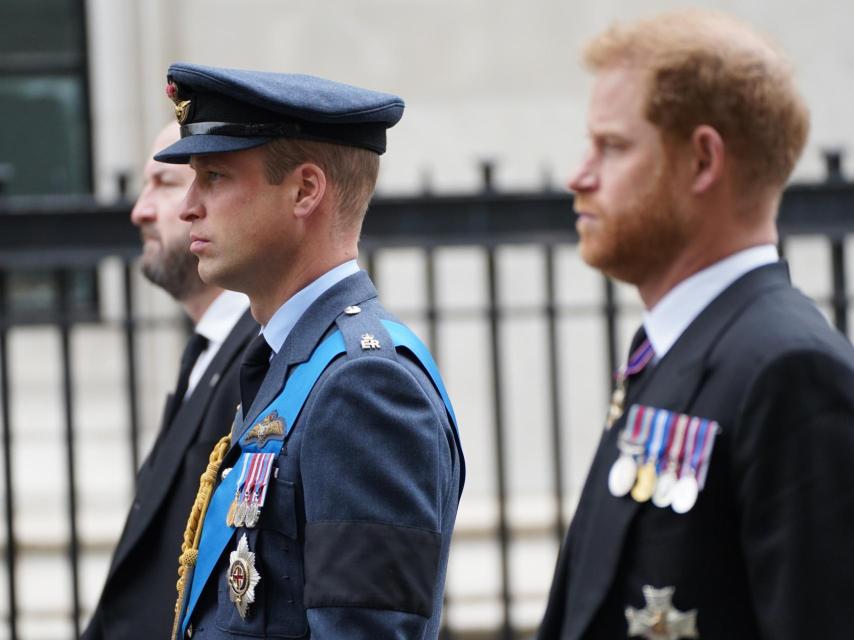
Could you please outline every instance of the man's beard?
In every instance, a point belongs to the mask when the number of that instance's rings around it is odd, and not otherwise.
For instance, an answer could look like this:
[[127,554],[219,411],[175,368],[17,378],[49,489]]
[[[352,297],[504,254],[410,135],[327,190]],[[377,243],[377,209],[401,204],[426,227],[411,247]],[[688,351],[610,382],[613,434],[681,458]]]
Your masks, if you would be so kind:
[[149,281],[163,289],[178,301],[184,301],[205,287],[198,274],[198,261],[195,255],[190,252],[188,247],[182,244],[165,245],[161,240],[160,250],[156,256],[149,257],[144,254],[142,259],[141,268],[142,273]]
[[[619,213],[606,216],[606,226],[599,230],[599,236],[594,247],[585,255],[582,238],[582,258],[591,266],[611,277],[635,285],[643,283],[649,276],[667,268],[691,237],[683,217],[678,209],[667,179],[668,173],[660,168],[651,175],[648,187],[631,201],[624,203]],[[593,209],[581,199],[579,209]]]

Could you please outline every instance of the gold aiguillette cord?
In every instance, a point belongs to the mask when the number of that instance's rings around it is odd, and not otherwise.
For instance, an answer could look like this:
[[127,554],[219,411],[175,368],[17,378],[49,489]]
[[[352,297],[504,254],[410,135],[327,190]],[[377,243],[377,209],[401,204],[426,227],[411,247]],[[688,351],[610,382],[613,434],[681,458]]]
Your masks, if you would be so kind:
[[231,444],[230,435],[220,439],[210,455],[208,465],[204,473],[200,477],[200,485],[185,530],[179,558],[177,589],[178,595],[176,604],[172,635],[172,640],[178,640],[178,634],[180,630],[180,618],[183,607],[187,573],[195,566],[198,556],[198,549],[204,520],[212,495],[218,472],[223,459]]

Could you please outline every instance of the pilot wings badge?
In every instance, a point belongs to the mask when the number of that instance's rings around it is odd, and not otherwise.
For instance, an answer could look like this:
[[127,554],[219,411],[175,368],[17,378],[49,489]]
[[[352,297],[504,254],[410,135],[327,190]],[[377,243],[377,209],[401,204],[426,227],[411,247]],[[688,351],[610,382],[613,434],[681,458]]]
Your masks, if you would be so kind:
[[254,439],[257,440],[258,446],[263,447],[267,440],[275,437],[284,436],[284,423],[275,410],[250,429],[245,438],[247,443]]

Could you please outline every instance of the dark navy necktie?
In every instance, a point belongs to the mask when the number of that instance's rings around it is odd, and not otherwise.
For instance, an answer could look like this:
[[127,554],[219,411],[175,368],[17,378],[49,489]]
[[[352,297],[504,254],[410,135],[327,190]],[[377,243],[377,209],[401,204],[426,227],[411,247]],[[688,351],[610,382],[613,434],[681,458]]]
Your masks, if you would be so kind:
[[264,338],[263,334],[259,334],[250,344],[244,354],[240,371],[240,384],[241,402],[244,415],[247,413],[260,387],[269,367],[272,350]]

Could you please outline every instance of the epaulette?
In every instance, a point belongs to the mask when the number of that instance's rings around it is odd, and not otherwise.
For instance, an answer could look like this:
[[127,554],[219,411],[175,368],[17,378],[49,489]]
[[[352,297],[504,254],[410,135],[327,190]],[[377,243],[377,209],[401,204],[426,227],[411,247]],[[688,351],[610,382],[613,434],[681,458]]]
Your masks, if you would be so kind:
[[396,359],[396,351],[394,342],[379,317],[368,309],[353,305],[346,308],[335,320],[336,325],[341,333],[347,353],[347,358],[351,359],[368,355]]

